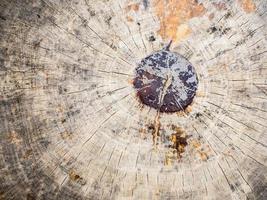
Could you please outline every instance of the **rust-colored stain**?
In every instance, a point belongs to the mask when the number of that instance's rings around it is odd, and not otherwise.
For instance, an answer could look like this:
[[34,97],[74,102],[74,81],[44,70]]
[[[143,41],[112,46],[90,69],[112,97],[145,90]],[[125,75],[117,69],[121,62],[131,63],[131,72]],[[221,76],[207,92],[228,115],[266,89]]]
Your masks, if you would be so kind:
[[194,148],[192,149],[195,149],[198,157],[203,161],[207,161],[212,154],[211,155],[211,150],[209,146],[207,144],[206,146],[202,144],[199,140],[198,140],[195,139],[190,141],[190,146]]
[[168,166],[172,166],[175,162],[177,159],[177,155],[176,150],[171,150],[171,149],[165,153],[165,158],[164,165]]
[[9,138],[8,138],[10,143],[17,145],[21,144],[22,140],[19,136],[18,133],[17,133],[14,131],[12,131],[9,136]]
[[201,147],[201,143],[197,140],[193,140],[192,142],[191,140],[191,144],[195,149],[196,147],[196,149]]
[[197,1],[193,0],[168,0],[170,1],[162,0],[153,0],[153,4],[155,11],[155,12],[158,17],[160,21],[160,28],[158,32],[158,34],[163,38],[161,39],[169,40],[173,40],[174,42],[178,42],[185,38],[190,34],[191,30],[187,24],[187,23],[190,19],[194,17],[201,16],[205,13],[205,8],[202,4],[198,4]]
[[153,145],[156,146],[158,145],[158,142],[160,134],[161,125],[160,120],[160,115],[158,111],[157,114],[153,122],[154,123],[151,123],[147,124],[147,128],[145,129],[140,129],[140,132],[142,136],[145,136],[146,132],[151,133],[152,135],[153,141]]
[[252,1],[254,0],[239,0],[239,2],[244,11],[248,13],[252,12],[256,10],[256,6],[254,2]]
[[185,110],[180,111],[176,112],[176,115],[179,117],[184,117],[190,114],[193,110],[193,101],[191,104],[187,106]]
[[127,12],[126,19],[128,22],[132,22],[134,21],[133,17],[132,17],[128,14],[131,12],[138,12],[140,7],[139,3],[134,3],[127,5],[125,8],[126,14]]
[[135,11],[136,13],[139,9],[139,5],[140,7],[139,3],[132,3],[134,4],[130,4],[125,7],[126,12]]
[[[176,125],[167,125],[167,127],[163,127],[160,122],[160,115],[157,115],[152,123],[146,124],[146,128],[142,128],[139,130],[142,137],[142,139],[147,138],[146,135],[148,133],[152,134],[153,140],[153,146],[157,149],[158,144],[164,142],[162,143],[166,145],[165,159],[164,164],[169,166],[173,164],[176,161],[181,159],[183,155],[182,155],[185,151],[185,149],[188,144],[188,140],[190,136],[188,136],[184,130],[180,127]],[[164,135],[164,134],[167,130],[171,130],[171,134],[169,135]],[[168,141],[170,142],[165,142]]]
[[160,122],[160,114],[158,111],[154,122],[154,126],[153,139],[153,144],[156,145],[157,145],[158,136],[160,136],[160,133],[159,132],[161,123]]
[[129,22],[133,22],[134,21],[132,17],[128,16],[126,16],[127,21]]
[[70,180],[71,180],[80,184],[83,185],[85,184],[85,180],[79,175],[74,171],[70,171],[69,174],[69,176]]
[[204,92],[202,91],[197,91],[196,96],[199,97],[205,97],[206,96]]
[[198,151],[199,154],[202,161],[207,161],[208,160],[208,156],[206,152],[200,151]]
[[193,111],[192,105],[188,105],[185,110],[185,113],[188,114]]
[[69,178],[74,181],[78,181],[81,177],[73,171],[70,171],[69,174]]
[[177,157],[178,159],[182,157],[181,154],[185,152],[185,148],[188,144],[187,140],[188,138],[188,137],[183,129],[180,127],[174,125],[173,124],[172,129],[174,132],[171,136],[170,140],[172,143],[171,148],[175,150],[177,154]]
[[65,110],[63,105],[58,105],[57,110],[58,112],[63,113],[64,111]]
[[28,150],[24,153],[23,158],[26,159],[30,158],[33,154],[33,151],[34,150],[30,149]]
[[140,135],[142,139],[146,139],[147,138],[146,135],[146,128],[141,128],[139,131]]
[[73,137],[72,133],[71,133],[67,131],[63,131],[65,132],[61,132],[60,134],[63,140],[64,139],[72,139]]
[[165,154],[165,160],[164,164],[168,166],[171,166],[175,161],[176,160],[180,160],[182,157],[182,155],[185,151],[186,146],[188,145],[188,141],[187,141],[189,137],[181,127],[175,125],[171,125],[171,129],[173,132],[168,139],[171,143],[168,150]]

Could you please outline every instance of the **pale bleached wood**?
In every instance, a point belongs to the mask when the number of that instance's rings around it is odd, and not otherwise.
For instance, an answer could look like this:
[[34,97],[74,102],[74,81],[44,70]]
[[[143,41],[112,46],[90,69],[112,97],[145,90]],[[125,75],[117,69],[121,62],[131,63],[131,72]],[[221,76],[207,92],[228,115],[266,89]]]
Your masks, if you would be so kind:
[[[189,136],[187,146],[179,159],[172,159],[166,163],[168,149],[161,144],[153,146],[152,134],[147,127],[154,122],[157,111],[146,106],[140,106],[132,81],[137,63],[152,52],[162,49],[169,42],[159,35],[160,21],[155,11],[155,1],[101,0],[65,1],[48,0],[28,1],[15,1],[1,0],[0,5],[0,145],[0,199],[174,199],[266,199],[267,176],[266,159],[266,121],[267,117],[266,90],[267,65],[266,54],[266,4],[265,0],[199,1],[206,8],[203,14],[181,22],[190,27],[190,34],[177,43],[172,44],[171,51],[178,52],[187,58],[196,69],[199,79],[198,92],[188,114],[161,114],[160,119],[161,126],[160,133],[171,134],[170,124],[179,127]],[[242,2],[254,3],[256,8],[249,12],[242,6]],[[139,2],[139,10],[127,11],[126,6]]]

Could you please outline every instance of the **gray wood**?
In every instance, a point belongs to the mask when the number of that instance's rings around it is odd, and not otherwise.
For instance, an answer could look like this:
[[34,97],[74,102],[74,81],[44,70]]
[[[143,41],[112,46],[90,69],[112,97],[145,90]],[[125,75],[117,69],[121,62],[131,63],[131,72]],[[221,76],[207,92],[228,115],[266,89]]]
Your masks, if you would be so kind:
[[[267,134],[267,108],[266,5],[266,0],[220,0],[216,1],[202,0],[198,1],[188,0],[173,1],[155,0],[140,1],[120,0],[73,0],[69,1],[45,0],[0,0],[0,199],[182,199],[267,199],[267,158],[266,154]],[[192,104],[184,111],[171,114],[160,113],[156,110],[140,103],[132,83],[137,63],[150,54],[163,48],[170,40],[174,40],[169,49],[186,57],[195,68],[199,80],[197,94]],[[163,141],[165,135],[173,135],[169,141]]]

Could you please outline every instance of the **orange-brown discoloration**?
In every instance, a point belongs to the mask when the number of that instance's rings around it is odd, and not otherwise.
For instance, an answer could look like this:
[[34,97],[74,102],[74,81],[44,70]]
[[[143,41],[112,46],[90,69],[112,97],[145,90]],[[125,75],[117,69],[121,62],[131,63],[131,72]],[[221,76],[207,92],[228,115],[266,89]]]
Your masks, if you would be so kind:
[[134,79],[128,79],[127,82],[132,85],[134,83]]
[[169,40],[173,40],[174,42],[178,42],[180,41],[189,35],[191,30],[190,29],[186,23],[192,18],[195,17],[200,16],[204,14],[205,10],[204,6],[202,4],[198,4],[195,0],[168,0],[170,1],[162,0],[153,0],[153,4],[156,14],[158,17],[160,21],[160,28],[158,32],[162,39]]
[[160,136],[159,129],[160,131],[160,124],[161,126],[160,121],[160,114],[158,111],[154,122],[154,127],[153,140],[153,144],[156,145],[157,143],[158,136]]
[[185,110],[180,111],[176,112],[177,116],[181,117],[185,117],[186,116],[193,111],[193,106],[192,108],[193,103],[193,101],[191,104],[187,106]]
[[228,65],[225,63],[218,63],[217,65],[212,68],[208,69],[208,73],[211,77],[212,76],[219,73],[217,72],[219,71],[228,71],[229,69]]
[[195,148],[198,157],[203,161],[207,161],[211,155],[211,150],[209,146],[207,145],[203,145],[199,140],[195,139],[193,140],[192,141],[191,139],[190,144],[193,148],[194,150]]
[[244,11],[248,13],[252,12],[256,10],[256,6],[254,2],[252,1],[254,0],[239,0],[239,2]]
[[222,152],[223,155],[228,156],[232,156],[232,154],[230,150],[226,150]]
[[165,158],[164,165],[170,166],[174,163],[173,162],[175,159],[174,153],[170,151],[168,151],[167,153],[166,151]]
[[132,17],[128,16],[126,16],[127,21],[129,22],[133,22],[134,21]]
[[9,138],[10,143],[18,145],[21,144],[22,140],[19,136],[18,133],[17,133],[14,131],[13,130],[10,134],[8,140]]
[[187,106],[187,108],[185,110],[185,111],[187,114],[193,111],[193,109],[191,105]]
[[30,158],[33,154],[33,153],[32,149],[27,150],[24,154],[23,157],[25,159],[26,159]]
[[201,143],[197,140],[193,140],[191,143],[191,144],[195,149],[196,147],[196,149],[201,147]]
[[72,133],[68,132],[69,131],[65,131],[61,133],[60,134],[63,140],[64,139],[72,139],[73,136]]
[[69,179],[82,185],[85,185],[86,183],[84,179],[74,171],[72,169],[69,173]]
[[197,91],[196,96],[199,97],[205,97],[206,96],[204,92],[205,91]]
[[208,156],[207,153],[206,153],[202,151],[198,151],[199,154],[202,161],[207,161],[208,160]]
[[80,179],[81,177],[73,171],[70,171],[69,174],[69,178],[74,181],[76,181]]
[[139,5],[140,7],[139,3],[133,3],[135,4],[131,4],[127,6],[126,6],[125,10],[127,11],[125,12],[135,11],[136,13],[139,9]]
[[137,12],[139,11],[139,7],[140,7],[139,3],[134,3],[127,5],[125,8],[126,14],[127,12],[126,20],[129,22],[133,22],[134,20],[134,19],[131,15],[130,17],[132,11],[133,12]]
[[58,112],[63,113],[64,111],[64,106],[59,104],[57,108]]
[[185,132],[182,128],[173,125],[172,128],[173,132],[174,131],[176,132],[172,134],[170,138],[170,140],[172,143],[171,148],[175,149],[177,154],[177,158],[181,158],[181,154],[185,152],[185,147],[186,147],[188,143],[187,142],[188,137],[185,133]]
[[168,138],[170,139],[168,139],[171,143],[170,147],[169,145],[169,149],[165,154],[165,160],[164,164],[169,166],[172,165],[178,158],[178,160],[182,158],[182,155],[185,151],[186,146],[188,145],[187,141],[189,137],[189,136],[186,135],[185,131],[181,128],[177,126],[173,125],[171,125],[171,128],[173,132]]

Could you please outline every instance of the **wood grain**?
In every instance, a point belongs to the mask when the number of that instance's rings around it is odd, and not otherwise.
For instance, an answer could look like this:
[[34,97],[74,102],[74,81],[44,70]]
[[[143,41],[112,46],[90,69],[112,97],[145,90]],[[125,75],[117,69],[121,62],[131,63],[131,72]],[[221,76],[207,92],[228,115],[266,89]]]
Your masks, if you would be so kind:
[[[267,124],[267,78],[266,1],[262,0],[181,1],[182,6],[175,10],[176,1],[172,0],[168,6],[159,7],[169,1],[155,0],[138,1],[122,0],[70,0],[66,1],[46,0],[0,0],[0,199],[152,199],[267,199]],[[164,32],[175,38],[170,50],[186,57],[193,64],[199,79],[197,94],[192,104],[185,112],[169,114],[159,113],[155,109],[142,105],[138,99],[132,83],[137,63],[150,54],[161,49],[168,44],[170,39]],[[157,118],[158,141],[153,143],[153,126]],[[190,13],[191,5],[195,8],[201,8],[201,13]],[[171,135],[168,148],[163,138]],[[172,8],[172,12],[166,19],[164,13]],[[174,145],[179,154],[172,152]],[[175,20],[171,21],[170,15],[174,15]]]

